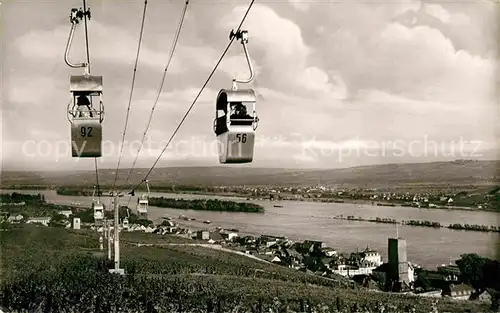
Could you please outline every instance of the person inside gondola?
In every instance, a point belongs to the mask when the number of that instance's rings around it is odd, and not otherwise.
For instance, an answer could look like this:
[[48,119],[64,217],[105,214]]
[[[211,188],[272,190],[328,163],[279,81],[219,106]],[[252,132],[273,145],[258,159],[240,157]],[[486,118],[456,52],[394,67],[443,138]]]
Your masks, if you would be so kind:
[[253,117],[247,113],[247,107],[240,102],[234,105],[234,112],[230,117],[231,121],[232,120],[231,124],[234,125],[251,125],[253,121]]
[[78,117],[93,117],[91,106],[89,99],[84,95],[80,95],[77,99],[77,111],[79,111]]

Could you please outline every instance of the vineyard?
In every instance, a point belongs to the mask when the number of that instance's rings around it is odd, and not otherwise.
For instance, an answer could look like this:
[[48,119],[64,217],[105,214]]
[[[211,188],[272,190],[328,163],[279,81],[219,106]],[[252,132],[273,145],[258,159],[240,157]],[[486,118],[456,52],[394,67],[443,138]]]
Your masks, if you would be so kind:
[[[384,304],[386,313],[405,312],[430,312],[432,303],[429,299],[366,291],[351,284],[342,278],[331,280],[273,265],[260,262],[235,254],[194,246],[137,247],[124,242],[122,252],[122,264],[128,275],[124,276],[115,276],[106,272],[110,265],[98,249],[98,238],[93,232],[31,226],[27,225],[0,232],[2,251],[1,274],[1,305],[19,312],[24,309],[30,312],[215,312],[267,312],[287,312],[355,312],[379,312],[376,308]],[[486,312],[488,304],[481,305],[473,302],[448,302],[442,299],[438,305],[439,312]],[[123,233],[125,242],[158,243],[185,243],[187,239],[149,234],[139,234]]]

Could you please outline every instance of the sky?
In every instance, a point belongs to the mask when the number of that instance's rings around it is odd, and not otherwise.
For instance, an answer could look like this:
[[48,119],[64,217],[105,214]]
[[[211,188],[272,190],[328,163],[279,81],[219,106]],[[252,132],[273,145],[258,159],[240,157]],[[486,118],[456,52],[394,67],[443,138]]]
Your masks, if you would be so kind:
[[[344,1],[256,0],[243,26],[249,33],[248,47],[256,73],[255,81],[239,88],[252,88],[258,93],[256,110],[260,120],[256,133],[254,161],[244,167],[335,168],[372,164],[467,159],[498,159],[500,143],[499,68],[500,3],[492,1]],[[63,169],[93,169],[94,159],[72,159],[70,149],[70,124],[65,115],[69,97],[69,75],[81,75],[83,70],[69,68],[64,62],[64,52],[70,29],[69,14],[72,7],[82,7],[82,2],[74,0],[3,0],[0,9],[2,14],[1,77],[2,103],[1,107],[2,169],[58,170]],[[157,158],[227,45],[231,29],[236,29],[250,1],[242,0],[191,0],[177,47],[136,167],[150,167]],[[87,0],[93,16],[88,24],[92,75],[103,76],[105,119],[103,123],[103,156],[99,160],[100,168],[116,168],[130,93],[144,0]],[[184,4],[182,0],[149,0],[121,166],[130,167],[136,156],[161,80]],[[232,77],[245,78],[249,73],[241,44],[235,42],[157,166],[199,165],[210,166],[219,165],[213,123],[217,93],[220,89],[231,88]],[[83,24],[77,28],[70,57],[73,62],[85,61]]]

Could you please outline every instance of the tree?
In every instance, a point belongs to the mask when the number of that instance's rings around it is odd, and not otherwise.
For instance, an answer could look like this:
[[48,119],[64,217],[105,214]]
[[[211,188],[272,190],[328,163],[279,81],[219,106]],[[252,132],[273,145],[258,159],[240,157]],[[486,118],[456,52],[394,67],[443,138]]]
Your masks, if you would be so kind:
[[0,230],[7,230],[11,229],[11,227],[10,223],[9,223],[6,221],[2,221],[0,224]]
[[306,256],[304,259],[304,264],[307,268],[308,269],[314,272],[319,271],[326,270],[326,267],[322,262],[320,258],[310,256]]
[[490,291],[492,298],[492,302],[490,310],[494,312],[498,312],[500,308],[500,262],[495,260],[491,260],[487,258],[484,258],[476,254],[464,254],[456,262],[462,274],[462,279],[473,287],[476,291],[473,296],[476,297],[488,289]]
[[456,261],[461,273],[461,277],[464,282],[471,285],[475,289],[478,294],[484,292],[485,288],[485,282],[483,268],[486,263],[487,263],[488,259],[482,257],[476,254],[463,254],[460,259]]
[[169,222],[164,220],[165,221],[161,221],[163,222],[159,225],[162,226],[170,226],[170,223]]
[[499,290],[500,290],[500,261],[496,260],[490,260],[488,258],[483,268],[483,275],[485,279],[485,284],[487,288],[493,288]]
[[490,310],[494,312],[500,312],[500,262],[496,260],[487,260],[483,268],[483,274],[485,287],[490,293],[492,298],[492,302]]
[[62,214],[56,213],[57,214],[53,214],[51,218],[51,221],[58,222],[62,222],[66,220],[66,216]]
[[151,225],[154,223],[150,220],[144,219],[138,219],[132,224],[136,224],[141,225],[146,227]]
[[415,285],[418,287],[422,287],[426,291],[431,289],[432,286],[428,277],[428,272],[424,270],[423,270],[418,273],[418,277]]
[[49,226],[52,227],[57,227],[62,228],[66,226],[66,216],[62,214],[54,213],[56,214],[53,214],[49,223]]

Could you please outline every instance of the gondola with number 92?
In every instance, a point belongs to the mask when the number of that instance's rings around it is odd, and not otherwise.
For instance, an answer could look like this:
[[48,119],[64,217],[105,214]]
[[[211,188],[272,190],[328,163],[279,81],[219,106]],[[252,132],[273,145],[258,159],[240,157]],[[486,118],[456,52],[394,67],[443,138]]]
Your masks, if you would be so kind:
[[90,157],[102,157],[102,123],[104,116],[104,112],[102,102],[102,76],[96,76],[84,75],[82,76],[71,76],[70,83],[70,91],[72,95],[68,109],[68,118],[71,124],[71,136],[72,156],[81,158]]
[[88,46],[86,42],[87,52],[87,62],[74,64],[69,59],[69,54],[76,27],[84,17],[90,18],[90,10],[82,10],[72,9],[70,15],[71,29],[66,48],[64,57],[66,64],[72,68],[85,68],[84,74],[70,77],[70,88],[71,99],[67,108],[67,113],[68,119],[71,124],[71,137],[72,157],[86,158],[93,157],[102,157],[101,145],[102,146],[102,124],[104,117],[104,109],[102,99],[102,93],[103,89],[102,80],[102,76],[91,76],[89,67]]

